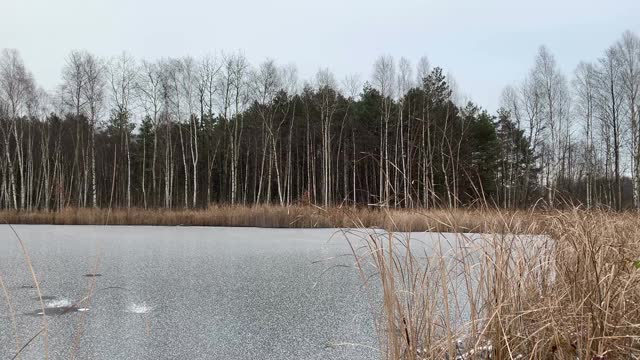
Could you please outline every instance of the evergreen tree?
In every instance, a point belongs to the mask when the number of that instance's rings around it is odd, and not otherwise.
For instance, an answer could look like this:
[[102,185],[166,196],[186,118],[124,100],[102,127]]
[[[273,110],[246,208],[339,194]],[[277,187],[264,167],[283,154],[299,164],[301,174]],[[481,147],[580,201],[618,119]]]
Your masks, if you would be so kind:
[[496,126],[497,138],[499,142],[499,151],[497,165],[497,199],[498,205],[505,207],[520,207],[527,206],[535,195],[537,195],[538,187],[537,179],[538,179],[539,170],[536,166],[536,158],[533,151],[529,146],[529,142],[525,135],[523,130],[517,128],[516,124],[512,121],[510,112],[503,109],[498,111],[498,119]]

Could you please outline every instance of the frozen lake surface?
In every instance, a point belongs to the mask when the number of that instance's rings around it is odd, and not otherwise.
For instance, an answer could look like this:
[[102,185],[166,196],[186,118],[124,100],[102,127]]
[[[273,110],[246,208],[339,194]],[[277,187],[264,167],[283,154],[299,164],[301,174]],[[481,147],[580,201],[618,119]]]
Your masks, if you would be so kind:
[[[370,299],[353,265],[350,248],[344,237],[332,229],[281,229],[169,227],[17,225],[15,229],[24,241],[40,282],[47,309],[50,359],[173,359],[376,359],[381,355],[374,349],[377,345]],[[8,291],[18,327],[17,337],[21,346],[40,329],[42,318],[39,300],[18,242],[8,226],[0,225],[0,273]],[[16,351],[16,337],[5,295],[0,293],[0,359],[10,359]],[[22,352],[20,359],[43,359],[45,345],[41,335]],[[93,286],[93,296],[85,303],[75,304],[87,295]]]

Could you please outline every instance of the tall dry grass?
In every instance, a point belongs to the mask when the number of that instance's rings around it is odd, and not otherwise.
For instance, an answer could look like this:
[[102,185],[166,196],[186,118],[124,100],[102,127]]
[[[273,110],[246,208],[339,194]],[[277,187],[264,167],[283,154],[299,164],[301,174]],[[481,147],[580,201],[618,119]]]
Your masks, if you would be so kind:
[[[640,271],[633,265],[640,257],[640,223],[636,214],[624,214],[576,210],[540,215],[526,223],[513,214],[494,213],[495,221],[485,228],[486,235],[473,235],[456,232],[424,246],[399,233],[384,233],[361,230],[363,242],[352,246],[364,281],[369,283],[373,274],[382,287],[382,315],[377,321],[383,352],[387,359],[634,359],[640,358]],[[445,228],[459,229],[456,217]],[[369,264],[376,270],[371,275]]]
[[16,314],[10,294],[1,274],[0,275],[0,288],[2,289],[5,301],[9,312],[8,316],[11,320],[15,340],[16,350],[14,355],[10,359],[18,359],[22,351],[33,341],[39,336],[43,336],[44,346],[43,357],[45,360],[49,358],[49,349],[48,322],[45,315],[45,306],[40,285],[29,254],[24,242],[13,227],[14,226],[8,225],[20,246],[21,251],[37,292],[37,298],[41,307],[42,315],[42,325],[40,329],[36,334],[23,344],[21,344],[21,340],[19,335]]
[[[192,210],[140,209],[103,209],[69,208],[58,211],[16,211],[8,210],[0,211],[0,222],[14,224],[100,225],[153,225],[176,226],[244,226],[280,228],[334,228],[373,227],[405,231],[451,231],[482,232],[488,229],[495,229],[502,226],[498,211],[484,209],[462,210],[437,210],[419,211],[370,208],[336,207],[327,209],[313,206],[294,206],[286,207],[266,205],[257,206],[213,206],[207,209]],[[526,211],[515,211],[510,213],[516,221],[528,224],[541,213]]]

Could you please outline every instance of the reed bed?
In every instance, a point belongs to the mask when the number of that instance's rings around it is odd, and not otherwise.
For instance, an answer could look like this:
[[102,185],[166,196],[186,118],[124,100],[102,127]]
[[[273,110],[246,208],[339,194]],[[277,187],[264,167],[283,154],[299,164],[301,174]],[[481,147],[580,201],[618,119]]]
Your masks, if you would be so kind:
[[[361,240],[351,243],[364,284],[370,284],[373,278],[379,282],[382,294],[382,315],[377,320],[381,348],[386,359],[640,359],[640,271],[637,267],[640,256],[640,223],[636,214],[575,210],[542,214],[527,222],[514,213],[493,213],[497,220],[486,223],[485,235],[456,232],[433,242],[429,251],[415,244],[406,234],[375,232],[364,228],[360,230]],[[456,217],[444,228],[459,229]]]
[[[337,228],[372,227],[404,231],[451,231],[482,232],[486,230],[499,228],[501,224],[497,211],[484,209],[471,209],[414,211],[373,208],[336,207],[326,209],[313,206],[293,206],[287,207],[263,205],[259,206],[213,206],[206,209],[190,210],[142,209],[102,209],[68,208],[57,211],[14,211],[8,210],[0,211],[0,222],[14,224],[98,225],[150,225],[173,226],[224,226],[286,228]],[[510,214],[519,222],[530,223],[533,217],[540,216],[526,211],[515,211]]]

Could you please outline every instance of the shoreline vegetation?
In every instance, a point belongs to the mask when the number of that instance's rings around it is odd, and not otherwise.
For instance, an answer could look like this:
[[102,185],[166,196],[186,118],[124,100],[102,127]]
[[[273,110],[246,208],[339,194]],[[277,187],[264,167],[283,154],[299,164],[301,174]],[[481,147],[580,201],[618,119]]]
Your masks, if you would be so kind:
[[[9,224],[74,224],[220,226],[246,226],[300,228],[342,227],[353,228],[358,239],[347,239],[353,252],[355,270],[360,274],[365,288],[378,281],[381,291],[380,300],[369,299],[382,305],[381,312],[373,311],[382,358],[410,360],[427,359],[611,359],[640,357],[640,225],[637,213],[571,208],[564,210],[504,210],[487,208],[469,209],[396,210],[384,208],[323,208],[311,206],[285,207],[262,205],[249,207],[235,206],[217,206],[204,210],[82,209],[68,208],[58,212],[1,211],[0,221]],[[435,244],[432,252],[416,251],[405,231],[452,232],[448,245]],[[392,230],[386,233],[373,231],[372,227]]]
[[[492,225],[495,232],[478,235],[455,232],[446,244],[434,243],[431,254],[412,247],[410,238],[400,233],[383,234],[362,229],[360,241],[351,242],[357,267],[365,285],[375,280],[381,284],[382,315],[377,320],[382,358],[410,360],[435,359],[589,359],[594,360],[617,359],[636,359],[640,357],[640,224],[637,213],[621,213],[573,208],[562,211],[556,210],[545,213],[526,213],[486,212],[483,219],[494,219],[484,223]],[[448,228],[459,229],[459,216],[453,216],[448,224]]]
[[378,228],[391,231],[412,232],[421,231],[444,232],[501,232],[507,221],[507,226],[525,227],[546,216],[544,211],[469,209],[398,209],[339,207],[323,208],[310,205],[285,207],[274,205],[259,205],[255,206],[215,206],[205,209],[177,209],[173,210],[159,209],[110,209],[66,208],[59,211],[24,211],[4,210],[0,211],[0,223],[9,224],[92,225],[135,225],[158,226],[218,226],[241,227],[283,228]]

